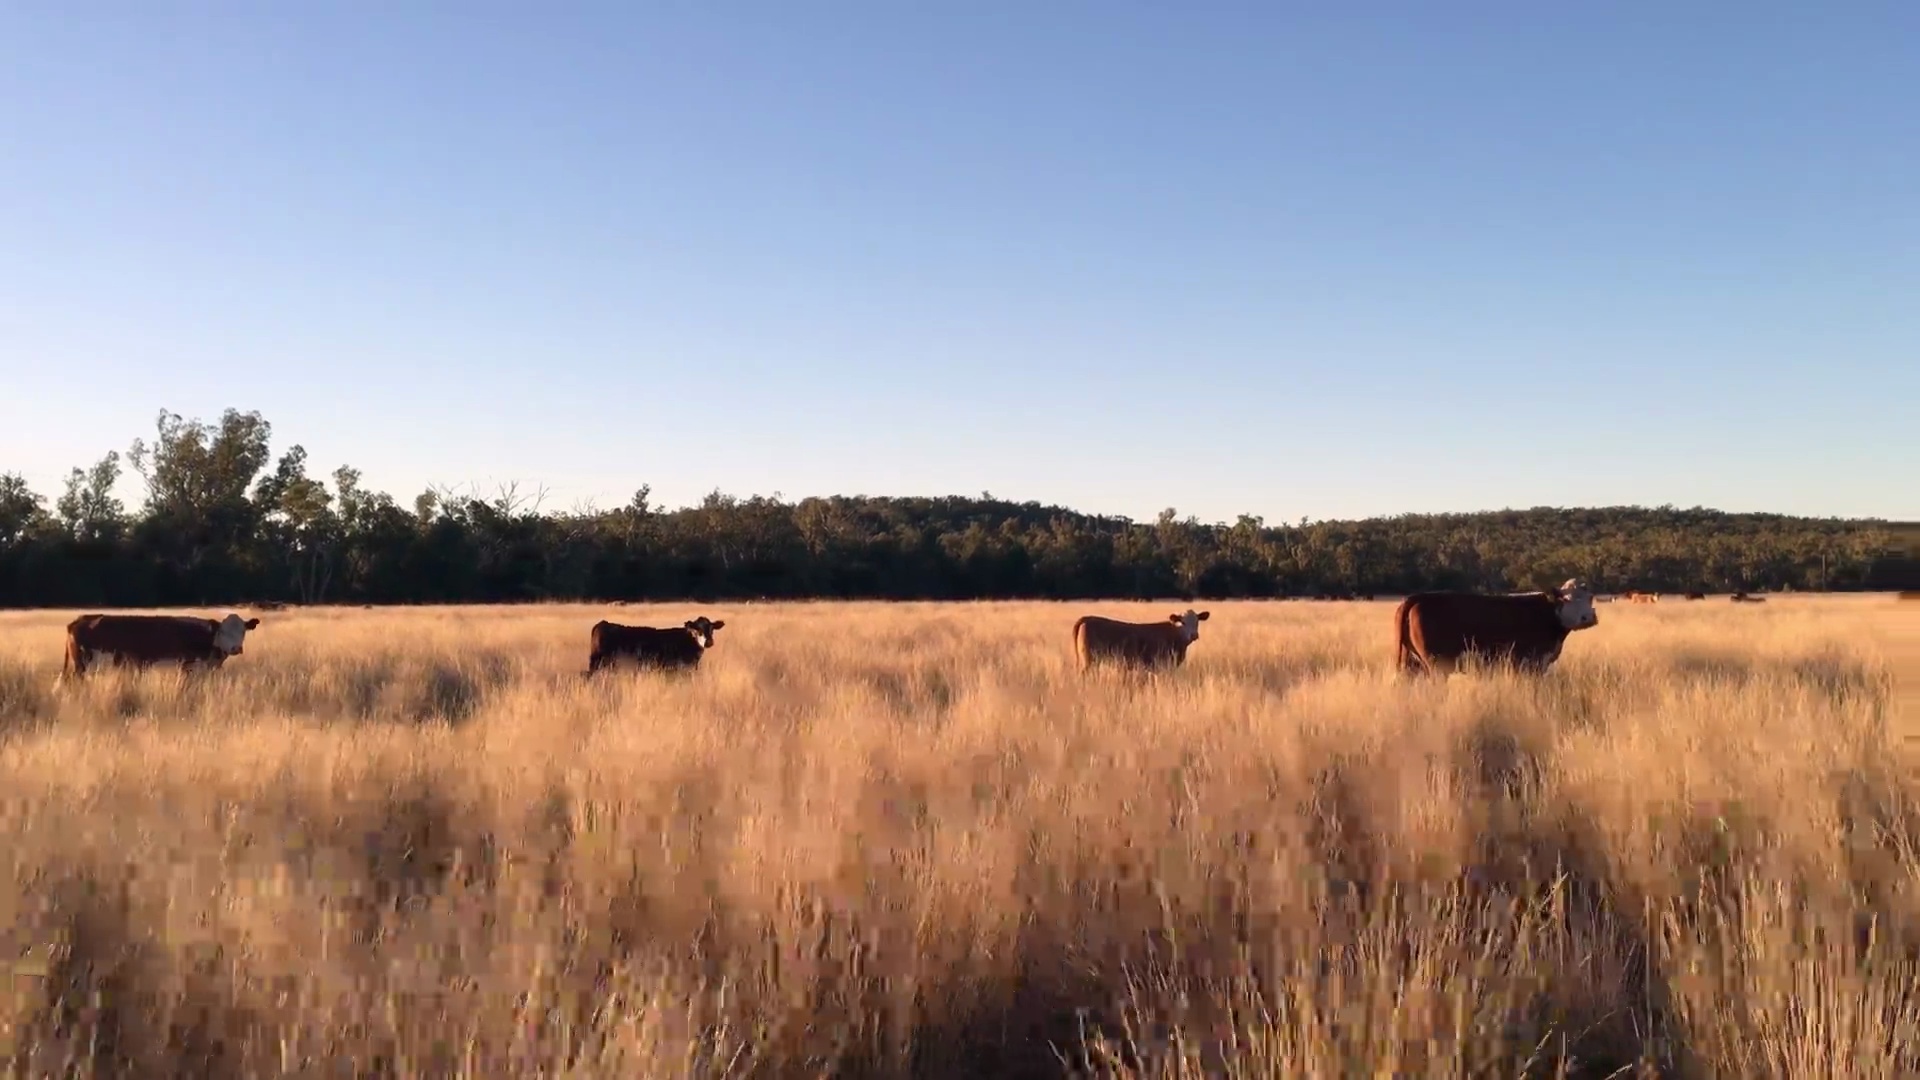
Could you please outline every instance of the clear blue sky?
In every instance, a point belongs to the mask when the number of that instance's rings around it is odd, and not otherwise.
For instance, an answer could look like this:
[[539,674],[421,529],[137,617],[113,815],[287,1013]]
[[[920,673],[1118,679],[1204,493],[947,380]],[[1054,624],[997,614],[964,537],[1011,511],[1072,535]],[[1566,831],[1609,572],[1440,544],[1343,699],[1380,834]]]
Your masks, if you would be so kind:
[[65,470],[150,433],[159,408],[212,419],[226,406],[260,410],[324,470],[347,460],[405,503],[428,482],[545,481],[555,504],[619,504],[643,481],[671,506],[706,493],[993,494],[1145,517],[1168,505],[1207,520],[1626,503],[1920,517],[1920,4],[1093,3],[368,4],[306,4],[24,3],[0,7],[0,462],[52,497]]

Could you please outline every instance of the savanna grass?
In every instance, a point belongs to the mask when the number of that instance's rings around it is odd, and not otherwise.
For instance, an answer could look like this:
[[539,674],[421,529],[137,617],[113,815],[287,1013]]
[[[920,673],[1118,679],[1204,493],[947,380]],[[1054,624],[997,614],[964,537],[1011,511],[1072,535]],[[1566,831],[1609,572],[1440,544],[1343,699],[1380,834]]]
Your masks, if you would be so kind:
[[[111,672],[55,691],[64,612],[0,616],[0,789],[6,799],[0,994],[0,1056],[16,1075],[751,1076],[1601,1075],[1880,1077],[1920,1069],[1920,787],[1892,707],[1904,657],[1878,630],[1892,599],[1776,599],[1768,604],[1610,605],[1545,679],[1474,670],[1449,680],[1394,677],[1389,604],[1217,603],[1184,669],[1160,677],[1073,673],[1068,629],[1080,612],[1163,619],[1168,604],[791,605],[303,610],[267,613],[243,655],[212,676]],[[701,610],[729,624],[698,672],[581,675],[595,618],[673,625]]]

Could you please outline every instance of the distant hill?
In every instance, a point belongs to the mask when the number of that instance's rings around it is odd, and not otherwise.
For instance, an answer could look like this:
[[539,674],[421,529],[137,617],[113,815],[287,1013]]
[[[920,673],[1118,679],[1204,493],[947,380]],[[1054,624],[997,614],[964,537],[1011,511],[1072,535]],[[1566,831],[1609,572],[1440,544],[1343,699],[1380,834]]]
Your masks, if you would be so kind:
[[271,458],[269,424],[257,413],[229,409],[213,424],[162,411],[153,440],[134,442],[125,460],[148,484],[146,504],[128,509],[113,495],[123,467],[118,453],[71,474],[65,493],[51,503],[16,474],[0,473],[0,606],[138,606],[259,602],[492,602],[551,599],[1250,597],[1387,594],[1438,587],[1498,590],[1553,585],[1576,575],[1605,590],[1851,589],[1909,587],[1920,524],[1658,507],[1554,508],[1271,524],[1252,516],[1206,525],[1168,509],[1148,523],[1045,504],[969,496],[774,498],[710,494],[697,505],[669,510],[654,505],[644,485],[619,509],[542,512],[537,501],[509,486],[488,498],[430,489],[406,503],[363,487],[354,468],[311,478],[300,445]]

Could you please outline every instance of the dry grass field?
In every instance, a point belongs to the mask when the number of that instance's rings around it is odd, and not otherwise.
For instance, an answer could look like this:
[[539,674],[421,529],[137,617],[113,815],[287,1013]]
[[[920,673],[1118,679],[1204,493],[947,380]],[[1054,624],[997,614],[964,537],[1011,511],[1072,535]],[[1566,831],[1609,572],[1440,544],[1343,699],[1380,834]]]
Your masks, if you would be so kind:
[[[1162,619],[1173,604],[831,604],[270,611],[243,654],[211,677],[110,672],[55,692],[66,611],[0,615],[0,786],[7,810],[0,894],[0,1056],[16,1075],[739,1076],[1891,1076],[1920,1070],[1920,782],[1895,719],[1896,677],[1920,655],[1889,630],[1902,615],[1893,597],[1787,598],[1743,606],[1714,600],[1608,606],[1543,680],[1485,671],[1416,683],[1391,674],[1391,603],[1216,603],[1185,669],[1156,679],[1072,672],[1068,629],[1079,612]],[[593,620],[678,622],[702,611],[729,623],[698,674],[580,677]]]

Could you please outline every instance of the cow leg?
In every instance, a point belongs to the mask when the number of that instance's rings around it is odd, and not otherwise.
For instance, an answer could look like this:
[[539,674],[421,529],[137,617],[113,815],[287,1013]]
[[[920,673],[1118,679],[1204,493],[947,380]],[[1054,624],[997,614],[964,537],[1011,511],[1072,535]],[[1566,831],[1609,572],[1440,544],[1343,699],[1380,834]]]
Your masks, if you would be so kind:
[[1561,648],[1557,646],[1547,651],[1533,654],[1523,659],[1518,666],[1530,673],[1538,675],[1545,675],[1557,661],[1561,653]]
[[632,660],[631,656],[614,649],[606,649],[590,655],[589,674],[605,670],[615,669]]
[[1402,646],[1399,655],[1399,670],[1403,673],[1416,677],[1450,674],[1453,666],[1451,661],[1422,654],[1410,646]]
[[84,652],[78,645],[70,641],[64,655],[62,669],[53,686],[57,690],[71,681],[77,681],[83,674],[85,669]]

